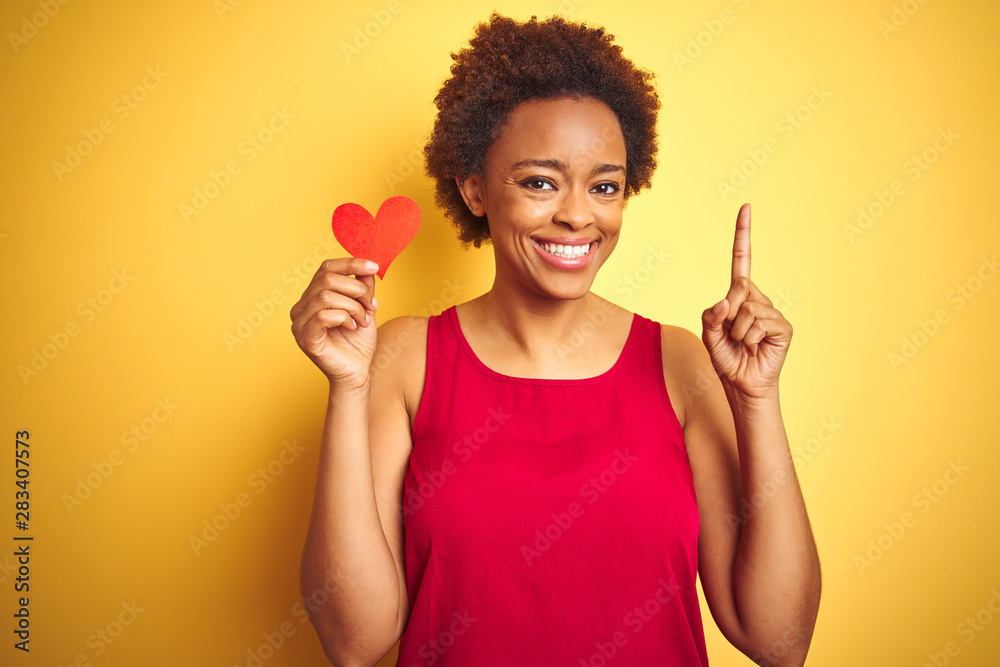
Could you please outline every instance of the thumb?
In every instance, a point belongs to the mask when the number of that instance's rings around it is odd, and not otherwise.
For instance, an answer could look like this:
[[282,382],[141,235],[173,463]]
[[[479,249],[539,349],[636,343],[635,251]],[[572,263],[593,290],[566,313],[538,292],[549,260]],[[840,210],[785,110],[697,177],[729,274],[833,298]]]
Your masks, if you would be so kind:
[[371,297],[361,304],[366,308],[367,311],[374,311],[375,307],[371,300],[374,299],[375,281],[374,273],[370,275],[366,275],[356,276],[357,278],[371,289]]
[[707,309],[702,313],[703,331],[703,341],[708,345],[712,347],[716,345],[724,338],[725,334],[723,327],[723,323],[729,311],[729,301],[725,298],[709,309]]

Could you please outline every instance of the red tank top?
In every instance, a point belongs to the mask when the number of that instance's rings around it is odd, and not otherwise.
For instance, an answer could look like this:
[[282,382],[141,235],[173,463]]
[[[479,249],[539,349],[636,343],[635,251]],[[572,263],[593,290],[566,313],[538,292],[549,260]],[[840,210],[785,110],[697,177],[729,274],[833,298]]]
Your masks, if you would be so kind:
[[663,383],[660,324],[634,313],[628,340],[612,369],[587,379],[518,378],[494,372],[478,359],[462,333],[454,305],[428,322],[426,381],[412,432],[412,451],[404,481],[403,508],[406,580],[411,613],[400,643],[397,667],[523,665],[580,667],[669,665],[674,666],[708,665],[696,584],[699,522],[692,476],[682,430]]

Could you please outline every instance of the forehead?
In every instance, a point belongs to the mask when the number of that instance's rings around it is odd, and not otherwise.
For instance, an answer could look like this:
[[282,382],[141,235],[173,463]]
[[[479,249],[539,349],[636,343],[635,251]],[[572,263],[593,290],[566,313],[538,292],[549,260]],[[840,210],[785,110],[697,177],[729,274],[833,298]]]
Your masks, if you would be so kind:
[[512,110],[504,125],[500,136],[490,148],[487,154],[488,161],[514,162],[526,158],[559,158],[569,163],[614,162],[625,165],[626,149],[620,125],[612,109],[599,100],[585,97],[577,99],[570,98],[536,99],[523,102]]

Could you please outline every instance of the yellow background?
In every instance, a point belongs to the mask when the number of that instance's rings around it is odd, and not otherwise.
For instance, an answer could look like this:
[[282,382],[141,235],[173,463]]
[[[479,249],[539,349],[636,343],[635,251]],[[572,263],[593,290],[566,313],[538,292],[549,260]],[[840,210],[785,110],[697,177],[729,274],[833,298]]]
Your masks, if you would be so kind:
[[[3,146],[0,233],[3,321],[0,577],[0,663],[68,666],[82,654],[93,665],[243,665],[286,621],[294,629],[263,665],[326,665],[315,632],[293,611],[326,399],[324,378],[293,343],[288,313],[321,257],[342,255],[328,225],[334,207],[351,200],[372,209],[394,193],[414,197],[425,213],[420,233],[377,286],[380,323],[399,315],[432,313],[480,294],[492,284],[491,250],[462,251],[416,158],[434,120],[433,96],[448,73],[451,52],[464,44],[494,3],[403,0],[392,15],[383,1],[353,3],[23,1],[0,8]],[[664,107],[659,120],[661,162],[652,188],[630,201],[618,250],[600,272],[594,291],[635,312],[700,333],[700,313],[727,292],[735,214],[743,200],[753,203],[753,279],[793,323],[795,334],[782,380],[783,413],[824,568],[823,600],[808,665],[923,665],[933,655],[951,665],[992,665],[1000,653],[1000,621],[986,605],[1000,587],[996,399],[999,282],[985,263],[1000,250],[995,211],[1000,7],[993,0],[807,3],[791,0],[606,3],[566,0],[546,3],[504,2],[498,9],[519,19],[556,13],[605,25],[639,65],[654,70]],[[14,651],[14,433],[31,430],[31,654]],[[251,503],[197,554],[189,541],[243,492]],[[703,603],[710,659],[719,667],[751,664],[721,637]],[[114,128],[68,173],[53,168],[106,119]],[[848,234],[861,206],[876,212],[898,178],[900,193],[861,234]],[[133,602],[142,610],[109,645],[96,638]],[[110,465],[113,472],[79,504],[65,504],[81,481]],[[213,179],[226,183],[196,216],[181,213]],[[666,267],[647,274],[640,269],[660,246],[671,255]],[[735,169],[753,173],[728,197],[718,191]],[[37,375],[21,376],[36,352],[52,357]],[[765,144],[776,148],[760,167],[743,163]],[[121,440],[134,426],[147,433],[132,451]],[[354,54],[344,51],[366,28],[375,35]],[[908,160],[927,151],[928,169],[906,172]],[[277,466],[285,441],[306,449]],[[262,487],[257,470],[270,464],[279,473]],[[969,469],[950,483],[944,475],[954,461]],[[249,159],[248,136],[271,140]],[[904,352],[904,337],[915,345],[895,368],[889,354]],[[241,318],[258,324],[234,344]],[[781,119],[799,113],[800,123],[790,136]],[[231,160],[240,171],[228,180],[218,175]],[[982,610],[978,628],[962,624]],[[914,497],[927,487],[935,502]],[[893,528],[907,511],[915,520]]]

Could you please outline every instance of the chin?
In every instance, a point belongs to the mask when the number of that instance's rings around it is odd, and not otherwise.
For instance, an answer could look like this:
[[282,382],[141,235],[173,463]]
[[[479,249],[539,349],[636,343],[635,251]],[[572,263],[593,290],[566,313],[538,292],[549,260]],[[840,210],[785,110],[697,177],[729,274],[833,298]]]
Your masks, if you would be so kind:
[[583,281],[578,279],[576,280],[567,280],[563,285],[559,285],[564,281],[557,281],[555,285],[550,283],[548,290],[543,287],[542,294],[551,298],[562,300],[576,300],[584,297],[589,293],[593,283],[593,280]]

